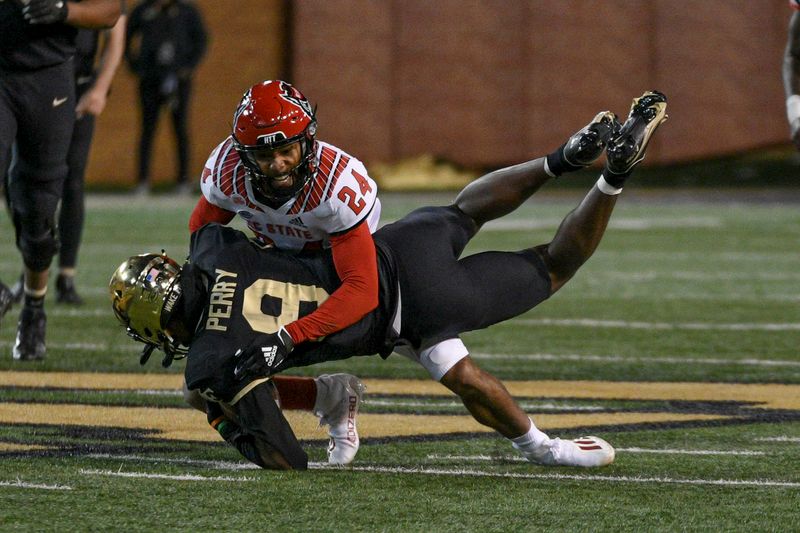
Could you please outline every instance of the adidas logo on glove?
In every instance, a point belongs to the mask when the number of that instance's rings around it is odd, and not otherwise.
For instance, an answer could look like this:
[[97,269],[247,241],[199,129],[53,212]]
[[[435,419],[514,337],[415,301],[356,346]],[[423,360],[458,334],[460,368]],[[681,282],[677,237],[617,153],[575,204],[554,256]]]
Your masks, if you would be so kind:
[[262,347],[261,350],[266,364],[269,368],[273,365],[275,358],[277,354],[277,346],[272,346]]

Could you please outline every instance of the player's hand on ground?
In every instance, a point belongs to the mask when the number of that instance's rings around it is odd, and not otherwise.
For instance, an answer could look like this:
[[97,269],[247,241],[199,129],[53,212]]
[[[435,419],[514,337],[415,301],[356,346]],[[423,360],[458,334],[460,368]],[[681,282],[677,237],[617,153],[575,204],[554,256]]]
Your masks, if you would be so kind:
[[234,376],[241,380],[248,379],[250,380],[269,376],[275,373],[275,369],[285,361],[293,349],[293,343],[291,336],[282,327],[277,333],[262,335],[247,347],[239,350],[235,353],[236,365],[234,369]]
[[52,24],[62,22],[67,19],[68,9],[66,0],[30,0],[27,2],[22,2],[22,8],[23,18],[30,24],[38,25],[41,24]]

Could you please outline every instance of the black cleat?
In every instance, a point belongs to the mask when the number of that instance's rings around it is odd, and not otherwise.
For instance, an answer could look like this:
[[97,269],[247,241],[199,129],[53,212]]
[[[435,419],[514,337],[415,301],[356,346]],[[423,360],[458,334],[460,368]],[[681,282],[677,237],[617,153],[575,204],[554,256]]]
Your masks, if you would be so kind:
[[601,156],[612,136],[619,130],[620,125],[615,114],[609,111],[604,111],[597,114],[589,124],[569,138],[563,147],[562,157],[569,164],[575,167],[584,167],[589,165]]
[[4,316],[11,307],[13,303],[13,295],[11,290],[4,284],[0,281],[0,320]]
[[66,304],[79,306],[84,303],[82,298],[78,294],[75,288],[74,277],[69,276],[59,275],[56,280],[56,302]]
[[647,146],[654,132],[668,117],[666,113],[667,99],[665,95],[657,91],[648,91],[638,98],[634,99],[627,119],[620,129],[610,140],[607,151],[606,177],[619,176],[623,178],[632,172],[633,168],[644,159]]
[[45,343],[46,315],[43,308],[26,307],[22,309],[18,325],[16,341],[12,353],[13,359],[21,361],[41,360],[45,358],[46,348]]

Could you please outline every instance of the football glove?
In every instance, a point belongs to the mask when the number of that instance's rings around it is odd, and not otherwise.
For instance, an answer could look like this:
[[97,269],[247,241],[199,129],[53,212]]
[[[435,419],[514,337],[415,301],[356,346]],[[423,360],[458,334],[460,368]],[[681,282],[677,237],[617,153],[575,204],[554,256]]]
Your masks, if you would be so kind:
[[68,8],[66,0],[30,0],[26,3],[23,3],[22,13],[25,20],[30,24],[35,25],[60,23],[67,19],[68,12]]
[[270,376],[275,373],[275,369],[281,365],[293,350],[294,344],[290,335],[283,327],[276,333],[260,336],[246,348],[237,350],[234,356],[236,363],[234,370],[235,378],[241,380],[251,380]]

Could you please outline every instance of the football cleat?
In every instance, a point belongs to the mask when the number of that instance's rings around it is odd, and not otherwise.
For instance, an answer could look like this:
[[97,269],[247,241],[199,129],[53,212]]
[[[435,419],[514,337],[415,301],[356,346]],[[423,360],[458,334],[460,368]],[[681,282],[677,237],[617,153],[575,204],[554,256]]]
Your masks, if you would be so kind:
[[74,277],[70,276],[59,275],[56,280],[56,299],[57,303],[62,303],[79,306],[83,304],[83,300],[77,292],[75,286]]
[[13,359],[21,361],[40,360],[45,359],[46,348],[45,343],[46,315],[43,308],[23,307],[18,324],[16,340],[12,352]]
[[597,159],[602,154],[611,138],[619,129],[620,125],[615,114],[609,111],[604,111],[597,114],[589,124],[569,138],[563,147],[562,157],[569,164],[575,167],[584,167],[589,165]]
[[24,295],[24,272],[15,283],[10,288],[13,300],[11,301],[15,304],[18,304],[22,302]]
[[530,461],[544,465],[555,466],[598,467],[607,465],[613,462],[615,457],[615,450],[609,443],[602,439],[594,436],[587,436],[572,440],[552,439],[545,443],[535,452],[526,454],[526,458]]
[[317,386],[317,399],[314,409],[314,414],[320,417],[320,426],[328,425],[329,442],[328,451],[328,463],[336,465],[346,465],[353,461],[360,445],[360,441],[356,424],[356,419],[365,388],[363,384],[356,376],[341,374],[321,375],[315,379]]
[[0,320],[4,316],[11,307],[14,302],[14,297],[12,291],[4,284],[0,281]]
[[619,130],[613,136],[608,145],[606,170],[612,175],[627,176],[632,171],[634,167],[644,159],[647,146],[654,132],[668,117],[666,113],[667,100],[665,95],[657,91],[648,91],[638,98],[634,98],[628,117]]

